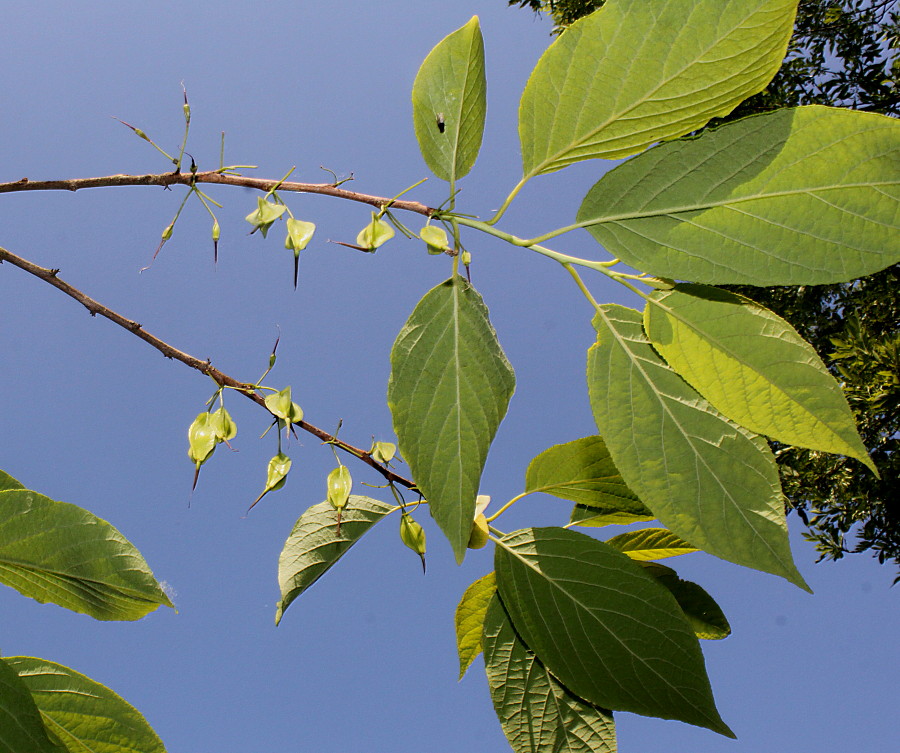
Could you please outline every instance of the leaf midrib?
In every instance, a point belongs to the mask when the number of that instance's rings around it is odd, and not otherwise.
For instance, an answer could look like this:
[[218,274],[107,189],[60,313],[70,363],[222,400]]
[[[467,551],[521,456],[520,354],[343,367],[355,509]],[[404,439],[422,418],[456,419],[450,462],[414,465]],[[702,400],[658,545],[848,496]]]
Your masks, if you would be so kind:
[[659,404],[678,429],[681,435],[691,448],[710,476],[720,488],[724,494],[726,499],[732,503],[733,510],[737,511],[752,531],[755,538],[763,543],[777,562],[782,563],[781,558],[767,540],[759,534],[755,527],[751,524],[749,518],[722,481],[709,465],[704,456],[695,446],[691,436],[687,433],[662,397],[662,393],[658,390],[637,358],[633,356],[631,351],[624,343],[618,332],[610,323],[605,311],[601,309],[597,312],[604,320],[607,328],[633,365],[640,373],[646,383],[653,387],[652,392],[656,397]]

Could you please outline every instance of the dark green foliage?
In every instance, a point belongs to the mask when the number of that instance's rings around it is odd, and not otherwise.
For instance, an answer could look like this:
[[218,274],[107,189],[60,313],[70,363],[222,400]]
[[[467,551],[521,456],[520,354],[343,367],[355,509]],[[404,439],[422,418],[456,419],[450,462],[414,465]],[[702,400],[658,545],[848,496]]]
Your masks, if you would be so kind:
[[[881,563],[890,560],[900,566],[900,504],[896,501],[900,480],[900,327],[900,266],[895,266],[866,278],[836,285],[763,288],[748,286],[726,286],[756,301],[788,320],[814,347],[841,384],[857,418],[860,433],[882,476],[878,479],[856,460],[772,443],[776,453],[785,496],[809,528],[806,537],[815,542],[821,558],[838,559],[847,553],[871,550]],[[900,116],[900,13],[894,0],[801,0],[792,38],[784,64],[767,89],[741,104],[724,122],[782,107],[817,104],[846,107],[893,116]],[[549,13],[555,21],[555,33],[603,5],[604,0],[511,0],[507,3]]]

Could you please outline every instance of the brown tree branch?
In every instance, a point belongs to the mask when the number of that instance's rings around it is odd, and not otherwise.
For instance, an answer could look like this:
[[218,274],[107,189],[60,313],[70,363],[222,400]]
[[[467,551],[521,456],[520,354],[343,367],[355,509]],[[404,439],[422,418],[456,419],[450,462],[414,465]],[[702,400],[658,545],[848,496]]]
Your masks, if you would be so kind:
[[154,186],[191,185],[195,183],[218,184],[253,188],[266,192],[274,188],[280,191],[320,194],[367,204],[377,208],[388,206],[430,217],[438,210],[418,202],[392,199],[350,191],[331,184],[304,183],[254,178],[215,171],[194,172],[177,172],[160,174],[128,175],[122,174],[90,178],[38,181],[34,181],[27,178],[0,184],[0,193],[58,190],[74,191],[91,188],[131,186]]
[[[265,409],[264,399],[258,394],[256,385],[240,382],[212,366],[209,360],[204,361],[177,349],[143,329],[141,325],[108,308],[58,277],[58,269],[43,268],[0,247],[0,263],[6,261],[51,285],[85,306],[92,316],[101,315],[147,343],[159,351],[167,358],[176,360],[212,378],[217,384],[234,389]],[[416,488],[414,482],[395,473],[385,466],[376,462],[367,451],[349,444],[312,424],[302,420],[293,424],[303,430],[359,459],[374,469],[388,481],[412,489]]]

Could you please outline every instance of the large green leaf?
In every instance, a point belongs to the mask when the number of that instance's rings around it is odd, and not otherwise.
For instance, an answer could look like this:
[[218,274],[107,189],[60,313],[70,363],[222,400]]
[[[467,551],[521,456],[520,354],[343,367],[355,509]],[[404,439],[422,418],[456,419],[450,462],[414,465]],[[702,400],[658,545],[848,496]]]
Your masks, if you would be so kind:
[[164,745],[143,716],[132,706],[107,687],[67,667],[42,659],[18,656],[6,659],[30,691],[47,727],[70,753],[165,753]]
[[482,631],[486,610],[491,598],[496,591],[495,575],[491,572],[471,584],[464,593],[457,607],[455,614],[455,625],[460,666],[459,679],[463,677],[472,662],[482,650]]
[[626,555],[589,536],[562,528],[538,528],[520,530],[505,537],[496,547],[495,564],[498,592],[517,634],[554,676],[576,695],[600,707],[683,721],[733,736],[717,712],[697,639],[672,594]]
[[171,607],[172,603],[152,574],[141,554],[116,528],[86,510],[71,504],[54,501],[31,490],[9,490],[0,492],[0,581],[41,602],[52,602],[76,612],[84,613],[100,620],[137,620],[162,605]]
[[339,534],[336,509],[327,501],[312,506],[305,511],[296,522],[279,556],[278,579],[281,596],[276,609],[276,626],[290,604],[326,572],[376,523],[396,508],[377,500],[362,496],[351,495],[343,509]]
[[477,158],[483,135],[486,110],[486,87],[483,42],[477,15],[472,17],[468,23],[442,40],[429,54],[421,66],[414,82],[412,93],[414,127],[419,146],[428,167],[440,178],[452,182],[468,173]]
[[0,491],[20,489],[25,489],[24,485],[5,472],[0,469]]
[[810,105],[751,117],[708,131],[696,138],[662,144],[610,171],[589,191],[578,213],[578,220],[613,255],[639,269],[655,275],[706,283],[739,283],[757,285],[816,284],[852,280],[900,261],[900,209],[900,121],[885,116]]
[[642,564],[647,572],[670,591],[680,606],[698,638],[713,640],[723,639],[732,633],[730,626],[720,607],[704,589],[696,583],[680,579],[674,570],[658,563],[644,562]]
[[747,299],[709,286],[681,285],[672,290],[654,293],[644,312],[645,331],[655,348],[678,373],[724,415],[752,431],[785,443],[857,458],[876,470],[857,432],[853,415],[839,385],[829,373],[814,349],[782,318]]
[[703,126],[710,118],[725,115],[744,99],[764,88],[780,67],[793,26],[797,0],[646,0],[631,2],[613,0],[567,29],[539,60],[524,91],[518,112],[525,178],[559,169],[577,161],[601,157],[618,158],[639,152],[654,142],[679,136]]
[[602,438],[598,436],[590,436],[562,444],[552,446],[533,459],[526,470],[525,492],[544,492],[580,504],[605,510],[644,514],[649,512],[640,502],[635,494],[626,486],[614,464]]
[[613,753],[617,750],[614,721],[610,712],[585,702],[575,696],[557,681],[518,638],[498,597],[494,595],[488,607],[484,622],[485,667],[494,708],[509,742],[515,753]]
[[699,551],[667,529],[653,528],[644,528],[634,531],[630,531],[608,539],[606,543],[627,555],[633,560],[644,561],[662,559]]
[[616,305],[604,305],[594,320],[599,340],[588,352],[588,391],[596,423],[624,479],[666,527],[691,544],[724,559],[781,576],[803,587],[807,588],[792,559],[777,468],[766,441],[725,418],[664,363],[644,336],[639,312]]
[[392,350],[388,400],[401,453],[410,466],[416,484],[428,501],[430,512],[451,543],[458,563],[463,561],[469,539],[479,484],[490,444],[507,409],[515,384],[514,373],[498,342],[481,296],[458,274],[432,289],[422,298],[398,336]]
[[62,749],[53,743],[49,737],[40,713],[28,687],[9,663],[10,658],[0,659],[0,753],[61,753]]

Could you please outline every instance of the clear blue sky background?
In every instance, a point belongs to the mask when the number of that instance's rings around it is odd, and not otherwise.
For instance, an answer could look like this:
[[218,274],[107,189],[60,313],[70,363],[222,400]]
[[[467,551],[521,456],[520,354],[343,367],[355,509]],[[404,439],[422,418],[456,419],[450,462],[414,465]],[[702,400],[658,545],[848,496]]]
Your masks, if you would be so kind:
[[[399,541],[394,519],[373,530],[338,566],[289,609],[280,627],[274,627],[277,556],[297,516],[322,498],[332,453],[306,435],[289,447],[295,466],[286,487],[243,516],[262,483],[275,438],[256,439],[268,423],[261,410],[234,394],[228,404],[240,429],[233,454],[222,447],[204,468],[190,508],[186,429],[212,391],[211,383],[8,264],[0,267],[0,466],[32,489],[87,508],[115,525],[141,549],[157,576],[172,588],[179,613],[164,608],[137,623],[98,623],[0,587],[0,652],[43,657],[66,664],[110,686],[144,712],[172,753],[507,751],[490,704],[480,660],[458,684],[452,610],[467,584],[491,569],[489,549],[475,552],[458,568],[436,528],[420,514],[429,534],[428,575]],[[166,161],[109,116],[137,124],[171,151],[181,139],[181,81],[187,87],[195,115],[189,148],[202,169],[218,166],[218,132],[227,131],[226,162],[259,164],[255,176],[279,177],[295,164],[298,180],[327,180],[319,165],[356,177],[350,188],[390,196],[428,174],[413,138],[409,92],[419,63],[438,40],[478,13],[486,40],[489,84],[488,123],[481,160],[464,184],[459,207],[486,216],[521,175],[514,114],[528,73],[548,43],[550,26],[498,0],[388,2],[41,2],[5,5],[0,14],[1,181],[166,171]],[[328,239],[352,241],[369,216],[364,206],[299,195],[287,199],[296,216],[317,222],[319,233],[302,259],[300,290],[291,290],[291,257],[278,230],[265,241],[242,221],[257,199],[251,191],[209,189],[224,205],[218,269],[213,269],[208,215],[192,202],[151,271],[140,274],[177,207],[181,190],[129,189],[4,195],[0,201],[0,244],[46,267],[169,342],[244,380],[259,376],[280,326],[279,362],[267,383],[289,385],[311,421],[328,429],[344,418],[342,436],[358,444],[392,436],[385,397],[389,346],[420,296],[450,273],[447,258],[428,256],[417,242],[395,241],[372,257],[324,242]],[[620,748],[627,753],[724,753],[887,750],[897,741],[897,592],[888,588],[894,572],[863,556],[820,565],[791,518],[796,560],[815,593],[812,597],[778,579],[696,554],[672,564],[716,597],[732,622],[733,637],[703,646],[720,711],[738,735],[737,742],[678,723],[618,714]],[[584,352],[591,342],[590,309],[554,263],[487,240],[471,240],[473,274],[518,377],[518,390],[489,460],[482,489],[498,502],[521,492],[527,461],[550,445],[594,433],[584,385]],[[534,181],[509,212],[503,227],[527,237],[571,221],[581,196],[609,165],[596,162]],[[503,526],[564,523],[569,505],[547,497],[524,500]],[[595,252],[586,233],[556,243],[561,250],[586,255]],[[433,178],[414,195],[427,203],[443,201],[445,186]],[[619,292],[595,283],[596,296],[627,303]],[[377,479],[352,466],[356,483]]]

